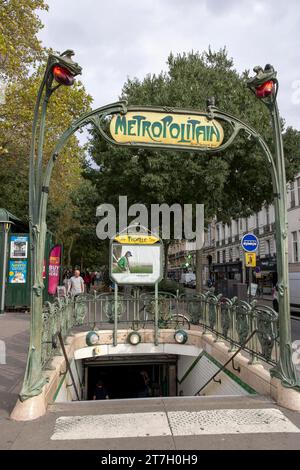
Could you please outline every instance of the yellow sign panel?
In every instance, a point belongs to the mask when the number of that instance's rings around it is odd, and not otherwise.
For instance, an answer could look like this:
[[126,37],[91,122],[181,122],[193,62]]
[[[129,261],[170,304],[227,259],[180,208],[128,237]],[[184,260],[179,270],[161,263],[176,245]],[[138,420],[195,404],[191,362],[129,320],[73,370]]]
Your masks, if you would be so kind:
[[132,244],[149,245],[157,243],[160,239],[157,237],[153,235],[139,234],[120,234],[115,237],[114,240],[122,244]]
[[110,125],[110,131],[113,139],[118,143],[140,143],[183,146],[187,146],[199,148],[203,147],[208,148],[217,148],[222,144],[224,137],[224,132],[220,123],[214,119],[210,120],[205,116],[200,115],[172,113],[166,113],[151,111],[136,110],[138,111],[131,111],[123,115],[117,115],[112,118]]
[[256,253],[245,253],[245,263],[246,267],[256,267]]

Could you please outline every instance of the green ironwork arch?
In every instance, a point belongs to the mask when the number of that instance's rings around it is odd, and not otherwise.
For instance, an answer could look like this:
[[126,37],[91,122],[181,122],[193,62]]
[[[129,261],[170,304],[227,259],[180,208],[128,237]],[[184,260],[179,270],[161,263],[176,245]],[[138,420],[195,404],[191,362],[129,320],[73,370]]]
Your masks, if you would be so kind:
[[[40,87],[35,108],[30,154],[29,199],[30,204],[29,215],[32,257],[31,335],[25,376],[20,398],[24,400],[40,393],[45,382],[42,372],[41,363],[42,319],[42,300],[43,280],[42,275],[45,243],[47,206],[50,181],[55,162],[69,138],[78,130],[87,125],[91,124],[107,142],[120,146],[135,148],[152,148],[168,150],[215,153],[222,152],[231,146],[239,133],[243,131],[250,137],[256,140],[262,150],[270,171],[273,185],[276,228],[276,237],[279,295],[280,356],[277,367],[270,372],[279,378],[285,386],[299,389],[300,385],[295,366],[292,361],[292,355],[288,292],[287,228],[286,211],[286,185],[283,150],[279,116],[276,98],[277,92],[266,104],[270,110],[275,140],[275,155],[274,159],[267,144],[259,133],[240,119],[215,107],[212,101],[208,104],[207,112],[203,112],[165,107],[128,107],[126,101],[121,101],[104,106],[88,112],[76,119],[72,124],[61,136],[56,145],[46,168],[44,178],[42,178],[42,169],[43,147],[47,106],[52,93],[57,89],[59,85],[52,87],[53,77],[51,73],[53,63],[59,62],[71,64],[74,69],[74,74],[80,73],[81,68],[71,61],[72,51],[68,51],[60,56],[50,56],[48,62],[44,78]],[[230,126],[232,133],[227,140],[217,148],[201,147],[155,143],[116,143],[103,129],[106,118],[116,114],[125,114],[130,111],[144,111],[151,111],[184,114],[188,113],[225,122]],[[37,124],[39,113],[39,109],[44,91],[44,100],[42,104],[38,142],[37,172],[34,174],[35,160],[35,143],[37,136]],[[265,80],[266,73],[260,68],[256,68],[257,76],[249,83],[250,88]],[[277,85],[276,73],[271,66],[266,66],[268,79],[272,78]]]

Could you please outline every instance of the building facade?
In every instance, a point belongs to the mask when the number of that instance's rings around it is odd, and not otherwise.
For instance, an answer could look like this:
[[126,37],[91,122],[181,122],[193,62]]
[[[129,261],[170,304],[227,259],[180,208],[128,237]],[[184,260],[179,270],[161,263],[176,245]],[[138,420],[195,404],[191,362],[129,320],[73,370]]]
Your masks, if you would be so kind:
[[[203,252],[203,284],[207,283],[208,279],[219,280],[232,280],[238,282],[245,283],[249,281],[249,274],[244,262],[244,253],[240,244],[243,235],[249,232],[255,233],[259,240],[259,248],[257,252],[257,266],[252,275],[252,281],[257,281],[265,293],[271,293],[272,287],[277,282],[275,223],[274,205],[266,205],[258,212],[247,218],[232,219],[227,225],[214,219],[209,225],[206,231]],[[300,172],[292,183],[287,184],[288,220],[289,266],[289,272],[300,272]],[[192,253],[192,260],[195,261],[195,244],[185,241],[180,241],[170,246],[169,255],[169,269],[181,270],[188,255]]]

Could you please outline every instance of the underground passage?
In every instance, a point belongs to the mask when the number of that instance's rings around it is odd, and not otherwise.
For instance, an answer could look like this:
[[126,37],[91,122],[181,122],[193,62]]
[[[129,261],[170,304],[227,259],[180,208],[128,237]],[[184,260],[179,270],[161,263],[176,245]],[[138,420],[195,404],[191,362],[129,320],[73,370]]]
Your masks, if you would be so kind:
[[[72,361],[71,368],[73,372],[72,377],[68,374],[63,377],[54,398],[55,402],[103,400],[108,399],[137,399],[142,398],[195,396],[199,393],[203,395],[237,396],[255,394],[255,390],[241,380],[239,372],[235,373],[225,370],[221,371],[222,365],[205,351],[199,348],[187,346],[172,345],[171,349],[179,349],[180,355],[175,352],[147,353],[106,354],[101,356],[90,356],[76,359]],[[213,380],[216,373],[218,377]],[[84,350],[78,354],[83,354]]]
[[[127,357],[117,356],[107,356],[104,358],[91,358],[83,360],[83,374],[85,386],[85,400],[101,399],[107,396],[110,399],[122,399],[173,396],[177,395],[177,355],[160,355],[147,357],[131,356]],[[105,393],[96,393],[100,389],[104,389]]]

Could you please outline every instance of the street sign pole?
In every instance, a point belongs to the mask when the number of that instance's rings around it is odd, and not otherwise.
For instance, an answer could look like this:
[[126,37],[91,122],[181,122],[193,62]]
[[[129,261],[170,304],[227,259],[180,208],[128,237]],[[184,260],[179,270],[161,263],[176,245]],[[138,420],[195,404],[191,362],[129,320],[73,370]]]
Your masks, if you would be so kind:
[[251,292],[252,276],[252,267],[249,267],[248,270],[248,282],[249,298],[249,304],[251,301],[252,297]]
[[250,304],[252,297],[251,291],[253,269],[256,265],[256,252],[259,246],[259,241],[257,237],[251,233],[247,233],[249,234],[244,235],[241,241],[241,245],[245,253],[244,260],[244,264],[248,274],[248,300]]

